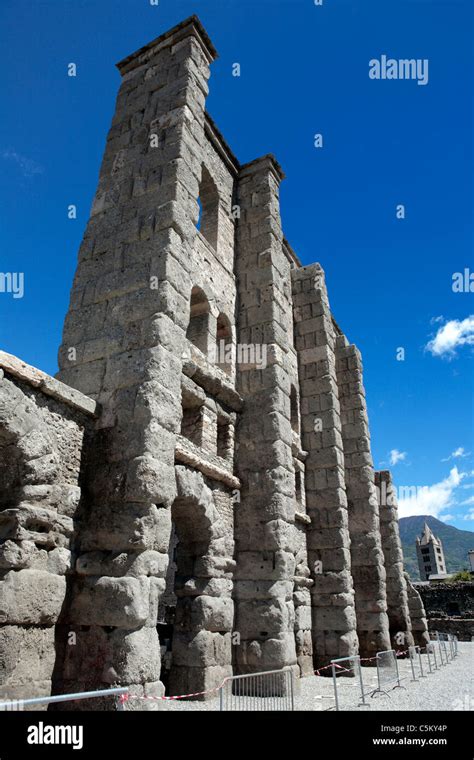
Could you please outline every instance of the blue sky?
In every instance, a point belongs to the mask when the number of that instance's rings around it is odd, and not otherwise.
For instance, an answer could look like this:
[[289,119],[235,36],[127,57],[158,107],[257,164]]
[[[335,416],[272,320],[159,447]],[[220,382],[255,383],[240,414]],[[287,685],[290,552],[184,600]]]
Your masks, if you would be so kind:
[[[4,349],[53,374],[79,246],[95,189],[99,166],[119,84],[115,63],[192,13],[198,13],[221,57],[212,66],[208,109],[242,163],[273,151],[287,174],[281,193],[284,232],[304,264],[319,260],[326,272],[332,308],[340,326],[363,353],[375,465],[392,467],[397,486],[425,488],[413,503],[402,499],[402,514],[431,513],[465,530],[474,528],[474,456],[472,401],[473,306],[470,292],[452,292],[453,274],[474,266],[472,259],[473,227],[472,143],[473,41],[473,0],[436,1],[324,0],[320,7],[311,0],[160,0],[156,7],[147,0],[1,0],[0,39],[6,66],[2,69],[4,114],[0,124],[0,180],[1,272],[24,272],[24,298],[0,291],[0,344]],[[371,80],[368,61],[384,54],[395,59],[429,59],[429,80],[425,86],[411,80]],[[77,204],[77,220],[68,220],[67,205]],[[69,62],[77,63],[77,78],[66,76]],[[314,134],[323,134],[323,148],[314,148]],[[405,219],[396,219],[397,204],[405,205]],[[232,77],[232,64],[241,64],[241,77]],[[399,347],[405,350],[404,362],[396,360]]]

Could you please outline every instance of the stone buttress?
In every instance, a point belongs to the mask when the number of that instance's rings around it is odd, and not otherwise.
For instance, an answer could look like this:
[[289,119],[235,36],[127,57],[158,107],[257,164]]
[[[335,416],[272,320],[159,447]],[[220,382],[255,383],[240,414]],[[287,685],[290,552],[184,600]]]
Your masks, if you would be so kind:
[[351,544],[351,568],[354,586],[360,657],[374,657],[376,653],[390,648],[389,624],[387,613],[386,580],[380,528],[379,511],[370,444],[370,436],[360,353],[354,345],[350,345],[344,335],[340,334],[336,338],[337,379],[340,403],[344,454],[345,480],[348,504],[350,540]]
[[390,471],[375,472],[375,484],[377,491],[379,506],[380,527],[386,574],[387,610],[392,647],[397,650],[402,650],[413,644],[413,640],[408,602],[407,586],[403,569],[403,555],[399,531],[397,498]]
[[236,602],[236,627],[242,641],[234,653],[237,673],[296,666],[294,627],[295,623],[293,597],[295,570],[295,481],[292,454],[292,432],[290,418],[290,404],[293,358],[291,302],[289,263],[284,253],[280,219],[278,189],[283,174],[272,156],[266,156],[242,167],[239,175],[237,198],[241,215],[237,228],[236,274],[239,299],[239,343],[267,346],[266,366],[258,367],[254,362],[238,367],[237,389],[245,402],[237,432],[236,469],[242,485],[240,502],[235,512],[236,568],[235,594]]
[[311,522],[307,527],[307,548],[312,581],[312,625],[314,661],[316,667],[327,665],[331,658],[349,656],[357,653],[356,619],[354,605],[354,594],[351,573],[350,544],[340,412],[339,392],[337,384],[335,350],[336,335],[324,280],[324,272],[318,264],[292,270],[296,349],[298,354],[301,400],[302,447],[309,453],[305,462],[306,478],[306,509]]
[[[63,619],[63,669],[58,688],[69,692],[126,683],[137,695],[161,695],[160,649],[156,627],[158,603],[165,587],[171,527],[171,507],[178,495],[175,473],[175,449],[181,421],[181,373],[193,283],[187,269],[197,236],[198,203],[209,67],[216,53],[199,22],[193,17],[118,64],[122,79],[91,215],[83,240],[59,353],[60,379],[96,399],[102,406],[90,471],[90,501],[82,517],[76,571],[69,608]],[[78,639],[75,647],[67,646],[67,636],[72,630]],[[155,703],[144,701],[142,710]]]

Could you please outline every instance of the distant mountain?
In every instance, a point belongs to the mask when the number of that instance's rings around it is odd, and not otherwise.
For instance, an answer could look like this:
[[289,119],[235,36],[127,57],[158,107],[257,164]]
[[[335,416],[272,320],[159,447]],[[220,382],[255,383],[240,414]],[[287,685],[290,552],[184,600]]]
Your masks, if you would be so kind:
[[474,549],[474,532],[461,530],[447,524],[431,516],[418,515],[418,516],[400,518],[399,522],[400,528],[400,533],[403,549],[405,568],[412,580],[420,581],[416,551],[416,539],[422,532],[425,520],[436,537],[441,539],[445,555],[447,572],[452,573],[468,568],[468,559],[467,554],[470,549]]

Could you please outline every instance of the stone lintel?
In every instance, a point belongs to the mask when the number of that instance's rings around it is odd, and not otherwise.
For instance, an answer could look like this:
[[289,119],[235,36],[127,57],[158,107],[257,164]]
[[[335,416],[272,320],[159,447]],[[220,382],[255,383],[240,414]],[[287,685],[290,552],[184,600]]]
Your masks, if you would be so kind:
[[[201,386],[194,382],[194,380],[183,373],[181,377],[181,387],[182,399],[186,401],[189,406],[198,408],[204,405],[208,397],[206,393]],[[236,418],[236,412],[230,412],[214,397],[211,398],[216,407],[218,415],[231,424],[235,424]]]
[[192,379],[195,383],[220,402],[234,411],[241,411],[243,404],[243,399],[230,383],[224,380],[224,373],[217,368],[210,365],[202,354],[198,357],[198,351],[193,349],[191,345],[191,357],[184,360],[182,370],[184,375]]
[[0,350],[0,370],[4,370],[8,374],[30,385],[45,394],[73,408],[93,417],[98,417],[100,413],[100,406],[96,401],[38,369],[24,362],[17,357]]
[[191,378],[182,373],[181,384],[182,401],[186,401],[189,406],[198,408],[204,404],[206,400],[206,394],[202,388],[194,382]]
[[233,475],[231,470],[225,468],[225,461],[220,458],[209,455],[209,460],[206,456],[206,453],[196,447],[192,443],[182,436],[177,436],[176,443],[175,454],[176,461],[185,464],[198,470],[204,475],[212,479],[223,483],[233,489],[240,489],[241,485],[240,480]]
[[132,70],[146,63],[158,50],[168,46],[173,45],[189,36],[194,36],[200,44],[209,62],[210,63],[219,56],[209,37],[204,27],[196,15],[192,15],[174,27],[123,59],[116,64],[122,76]]

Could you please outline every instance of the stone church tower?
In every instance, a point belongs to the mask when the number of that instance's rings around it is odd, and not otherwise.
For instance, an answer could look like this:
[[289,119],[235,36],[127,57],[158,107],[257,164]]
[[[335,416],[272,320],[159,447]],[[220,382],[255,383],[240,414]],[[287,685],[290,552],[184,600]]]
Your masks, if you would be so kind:
[[446,576],[446,563],[442,543],[440,539],[435,537],[425,520],[422,535],[416,538],[416,543],[417,557],[421,581],[428,581],[431,576]]
[[[227,675],[288,667],[304,676],[333,659],[359,652],[364,658],[397,645],[397,633],[413,641],[408,597],[418,596],[404,575],[393,486],[388,472],[374,473],[360,351],[344,336],[331,311],[323,270],[318,263],[303,267],[283,235],[278,200],[283,171],[271,154],[241,166],[206,110],[210,66],[218,54],[198,19],[193,16],[117,64],[122,78],[91,214],[82,243],[60,350],[57,381],[6,354],[1,355],[0,414],[0,463],[0,652],[9,650],[2,688],[9,695],[87,690],[125,684],[138,696],[191,693],[216,687]],[[142,701],[138,709],[152,709],[157,703]]]

